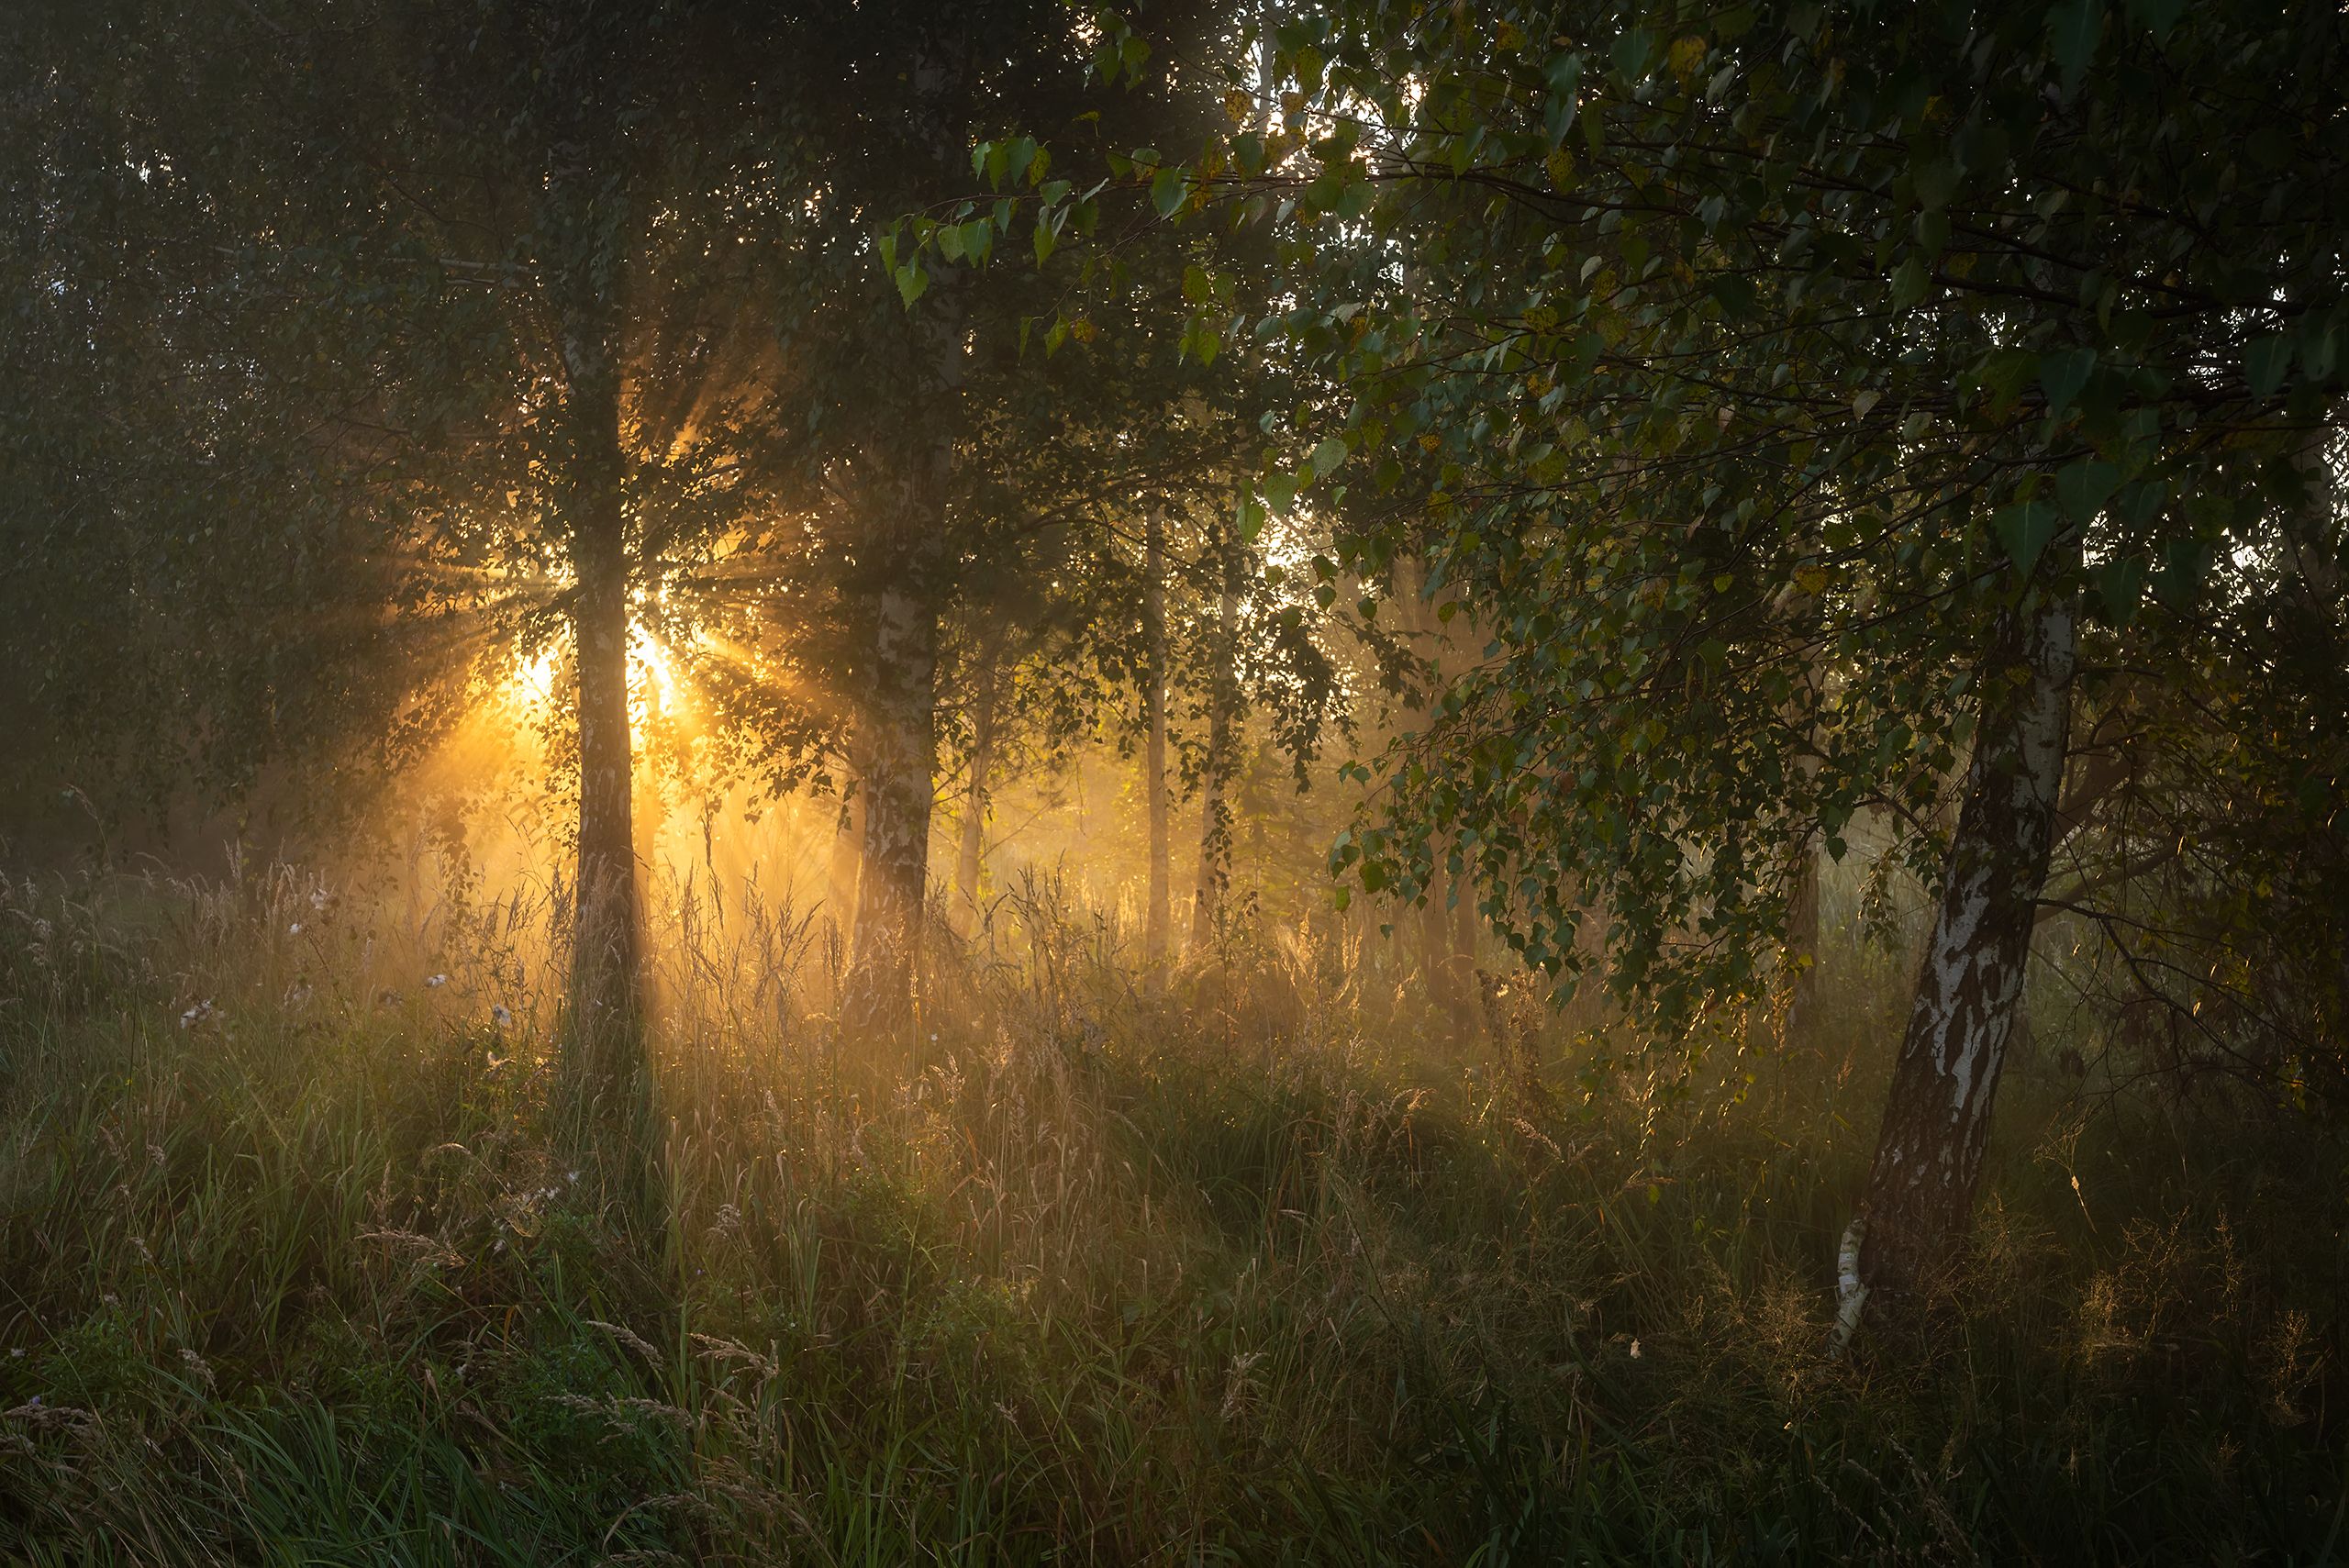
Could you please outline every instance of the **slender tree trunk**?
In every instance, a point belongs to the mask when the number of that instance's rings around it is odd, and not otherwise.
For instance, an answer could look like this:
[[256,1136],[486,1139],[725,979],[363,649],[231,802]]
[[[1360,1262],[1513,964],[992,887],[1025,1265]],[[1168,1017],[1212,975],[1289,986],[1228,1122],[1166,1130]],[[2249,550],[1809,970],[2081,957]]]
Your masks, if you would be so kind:
[[1193,951],[1204,953],[1216,939],[1230,883],[1233,816],[1229,795],[1236,769],[1235,733],[1238,703],[1237,645],[1236,539],[1219,536],[1219,569],[1222,576],[1208,706],[1208,736],[1203,779],[1201,840],[1190,941]]
[[1780,962],[1789,973],[1783,1025],[1784,1037],[1791,1041],[1798,1029],[1808,1025],[1815,1016],[1817,959],[1820,939],[1820,894],[1816,849],[1808,840],[1798,851],[1789,897],[1787,931]]
[[1169,806],[1166,781],[1167,719],[1166,687],[1168,657],[1164,595],[1164,515],[1153,506],[1145,522],[1144,606],[1145,666],[1142,695],[1146,730],[1144,773],[1149,859],[1145,921],[1145,964],[1152,977],[1163,976],[1169,956],[1172,936]]
[[[940,275],[907,319],[908,367],[904,429],[913,433],[879,518],[868,562],[871,638],[861,762],[867,799],[860,898],[841,1017],[845,1027],[867,1033],[899,1034],[911,1024],[914,978],[926,908],[936,753],[935,712],[940,594],[947,565],[946,529],[965,354],[960,271]],[[927,183],[947,186],[962,173],[963,140],[959,111],[966,35],[953,17],[941,14],[910,50],[911,112],[928,161]]]
[[1482,921],[1478,909],[1474,865],[1466,865],[1452,884],[1453,909],[1452,995],[1454,999],[1451,1023],[1455,1042],[1464,1043],[1473,1038],[1476,1023],[1476,960],[1478,937]]
[[1480,919],[1475,908],[1475,872],[1466,864],[1456,876],[1440,870],[1431,896],[1434,928],[1430,936],[1431,960],[1441,966],[1442,979],[1437,994],[1451,1040],[1457,1045],[1473,1040],[1477,1027],[1479,998],[1476,978],[1475,951]]
[[1455,1028],[1464,999],[1461,993],[1462,979],[1453,962],[1456,935],[1448,896],[1452,884],[1445,870],[1447,846],[1442,838],[1431,842],[1432,866],[1424,904],[1419,911],[1420,966],[1428,986],[1430,1003],[1449,1029]]
[[2009,619],[2000,655],[1984,671],[1976,743],[1936,922],[1922,964],[1863,1205],[1859,1280],[1876,1299],[1912,1293],[1945,1263],[1969,1222],[1996,1091],[2021,1003],[2037,901],[2045,881],[2066,753],[2076,648],[2075,606],[2034,593]]
[[984,866],[985,831],[991,789],[996,724],[997,673],[993,645],[981,645],[974,694],[973,735],[966,800],[962,817],[957,877],[960,904],[973,931],[977,929]]
[[827,868],[827,896],[837,935],[844,947],[852,940],[855,910],[859,901],[865,797],[861,782],[852,786],[852,791],[840,811]]

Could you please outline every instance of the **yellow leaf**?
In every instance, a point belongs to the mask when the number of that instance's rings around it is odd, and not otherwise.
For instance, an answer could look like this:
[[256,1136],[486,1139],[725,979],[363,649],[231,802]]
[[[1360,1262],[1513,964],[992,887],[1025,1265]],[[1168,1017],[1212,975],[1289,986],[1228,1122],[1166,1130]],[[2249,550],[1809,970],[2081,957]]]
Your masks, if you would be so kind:
[[1706,52],[1706,44],[1701,37],[1691,35],[1675,40],[1669,50],[1669,66],[1675,77],[1684,88],[1687,87],[1702,66]]

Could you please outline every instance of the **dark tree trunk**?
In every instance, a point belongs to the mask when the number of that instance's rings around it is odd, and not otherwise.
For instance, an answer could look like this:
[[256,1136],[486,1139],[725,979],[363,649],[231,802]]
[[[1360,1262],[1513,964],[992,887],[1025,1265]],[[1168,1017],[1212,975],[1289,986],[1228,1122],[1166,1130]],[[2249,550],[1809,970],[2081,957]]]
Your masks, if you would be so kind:
[[1149,860],[1145,915],[1145,965],[1152,977],[1163,974],[1169,957],[1172,935],[1169,804],[1166,782],[1167,718],[1166,710],[1167,648],[1164,594],[1164,518],[1162,511],[1153,507],[1145,523],[1144,605],[1145,665],[1142,696],[1146,731],[1144,773]]
[[984,870],[985,825],[991,787],[996,726],[997,676],[995,648],[984,644],[980,649],[974,692],[973,738],[965,806],[962,816],[957,876],[960,903],[973,930],[977,929]]
[[584,1022],[599,1029],[607,1022],[629,1027],[637,1006],[640,931],[632,804],[632,747],[628,703],[628,582],[617,484],[582,497],[573,536],[579,744],[578,876],[573,952],[574,1003]]
[[1464,864],[1460,874],[1449,878],[1450,917],[1452,944],[1449,958],[1450,1025],[1454,1043],[1464,1043],[1474,1038],[1477,1018],[1476,955],[1480,919],[1476,907],[1475,874],[1473,866]]
[[557,21],[548,57],[559,79],[550,84],[561,130],[550,141],[544,210],[549,300],[564,377],[560,487],[573,584],[580,814],[572,971],[573,1023],[593,1079],[631,1072],[639,1065],[640,931],[631,795],[633,763],[628,692],[629,570],[623,492],[625,460],[620,439],[620,294],[627,231],[626,187],[609,144],[611,83],[596,66],[592,26],[576,17]]
[[1790,1041],[1799,1028],[1805,1027],[1814,1018],[1817,987],[1817,960],[1820,938],[1820,894],[1816,850],[1808,840],[1797,851],[1789,895],[1787,930],[1780,961],[1788,973],[1782,1031]]
[[1860,1279],[1875,1300],[1913,1293],[1947,1262],[1968,1226],[1997,1086],[2018,1018],[2037,901],[2046,878],[2067,746],[2076,645],[2075,606],[2034,595],[2009,618],[2000,653],[1984,670],[1975,749],[1938,912],[1883,1119],[1862,1210]]

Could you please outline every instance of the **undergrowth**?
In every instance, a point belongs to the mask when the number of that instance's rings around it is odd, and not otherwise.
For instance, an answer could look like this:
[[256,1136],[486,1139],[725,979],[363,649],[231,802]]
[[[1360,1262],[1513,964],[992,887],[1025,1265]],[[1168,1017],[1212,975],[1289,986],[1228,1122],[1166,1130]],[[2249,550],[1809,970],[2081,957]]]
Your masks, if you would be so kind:
[[2238,1104],[2095,1093],[2045,1037],[2009,1080],[1971,1256],[1916,1322],[1827,1358],[1834,1240],[1856,1197],[1900,1006],[1898,956],[1852,946],[1824,955],[1820,1018],[1785,1042],[1724,1040],[1692,1068],[1662,1060],[1588,1076],[1555,1029],[1530,1073],[1447,1043],[1342,940],[1273,941],[1152,993],[1122,967],[1118,933],[1036,891],[935,966],[914,1040],[886,1049],[840,1040],[825,1019],[826,948],[785,911],[672,897],[653,1041],[665,1143],[655,1213],[607,1199],[612,1175],[553,1128],[551,1004],[531,984],[545,899],[396,920],[282,871],[209,887],[124,878],[8,890],[0,923],[0,1554],[29,1563],[1089,1562],[2326,1562],[2343,1549],[2342,1159],[2325,1137]]

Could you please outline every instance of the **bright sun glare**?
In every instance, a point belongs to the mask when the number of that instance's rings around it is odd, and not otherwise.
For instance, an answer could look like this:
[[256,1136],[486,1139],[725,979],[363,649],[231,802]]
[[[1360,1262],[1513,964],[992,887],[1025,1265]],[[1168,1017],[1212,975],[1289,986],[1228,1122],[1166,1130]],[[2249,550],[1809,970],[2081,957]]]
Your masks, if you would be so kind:
[[[666,717],[676,711],[680,680],[671,652],[648,626],[640,623],[631,628],[629,642],[631,717],[640,722],[649,710]],[[566,647],[551,643],[531,655],[518,651],[505,685],[507,698],[519,706],[542,706],[552,700],[556,674]]]

